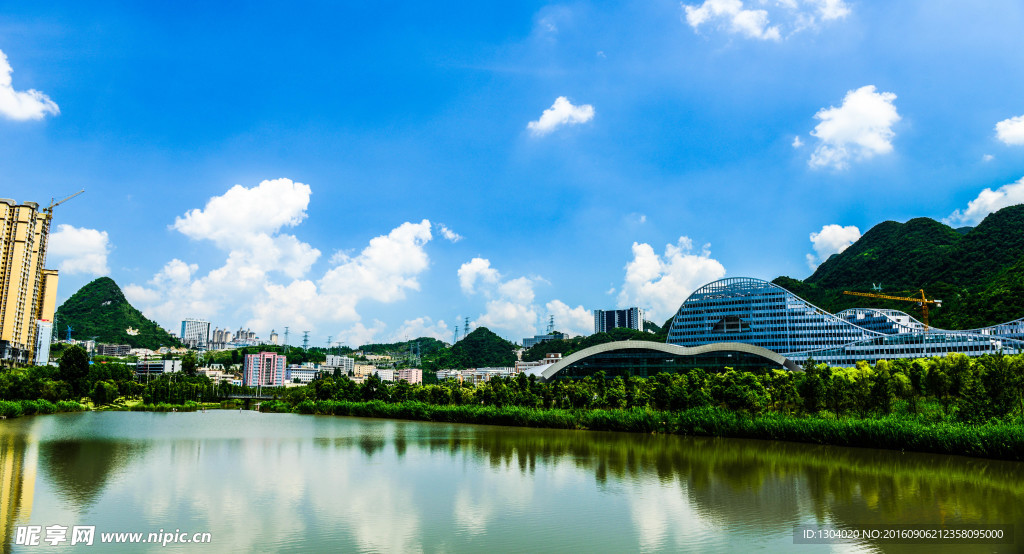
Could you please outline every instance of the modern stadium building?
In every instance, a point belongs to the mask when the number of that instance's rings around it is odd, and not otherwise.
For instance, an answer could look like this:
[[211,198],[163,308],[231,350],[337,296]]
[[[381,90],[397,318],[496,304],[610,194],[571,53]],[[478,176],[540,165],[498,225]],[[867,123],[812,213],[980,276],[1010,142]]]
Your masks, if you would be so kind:
[[746,343],[763,347],[795,360],[812,359],[835,366],[852,366],[862,360],[871,363],[883,359],[931,357],[959,353],[975,356],[998,353],[1013,354],[1024,353],[1024,319],[984,328],[964,331],[951,331],[925,327],[918,320],[901,311],[855,308],[832,314],[811,304],[785,289],[770,282],[752,278],[726,278],[704,285],[685,300],[673,319],[668,336],[668,343],[689,347],[723,341]]
[[919,358],[961,353],[971,356],[1024,353],[1024,318],[994,326],[963,331],[953,331],[929,328],[908,314],[895,310],[856,308],[833,314],[813,305],[778,285],[760,279],[739,277],[722,279],[706,284],[691,294],[681,305],[671,323],[666,344],[626,341],[599,345],[575,353],[545,368],[540,376],[545,379],[581,377],[602,370],[609,378],[618,375],[652,376],[663,371],[674,372],[690,367],[715,368],[719,367],[795,369],[808,358],[834,366],[849,367],[860,361],[871,363],[884,359]]

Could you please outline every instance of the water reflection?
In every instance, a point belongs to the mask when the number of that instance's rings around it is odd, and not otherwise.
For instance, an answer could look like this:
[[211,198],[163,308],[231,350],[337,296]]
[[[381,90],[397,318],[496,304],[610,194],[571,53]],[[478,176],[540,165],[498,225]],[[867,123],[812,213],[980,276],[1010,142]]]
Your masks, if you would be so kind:
[[[756,547],[776,551],[793,551],[792,530],[797,523],[847,524],[894,523],[1018,523],[1024,520],[1024,464],[955,457],[757,441],[545,430],[230,412],[202,414],[90,414],[36,417],[31,424],[0,426],[2,521],[5,538],[15,523],[72,511],[101,529],[149,531],[164,528],[212,532],[216,540],[210,549],[254,550],[463,551],[494,550],[737,550]],[[35,483],[35,463],[42,465],[40,483]]]
[[145,454],[146,443],[100,440],[80,440],[64,439],[40,444],[40,461],[47,478],[56,485],[58,490],[71,502],[76,510],[83,510],[96,500],[112,476],[123,470],[134,460]]
[[10,537],[16,525],[28,521],[31,516],[35,487],[38,451],[34,444],[30,444],[22,435],[0,435],[0,537]]

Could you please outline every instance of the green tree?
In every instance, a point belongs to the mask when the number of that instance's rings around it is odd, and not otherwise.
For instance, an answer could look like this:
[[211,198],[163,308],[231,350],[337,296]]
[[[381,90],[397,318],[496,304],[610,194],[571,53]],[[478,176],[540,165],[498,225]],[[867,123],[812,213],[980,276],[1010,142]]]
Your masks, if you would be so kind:
[[65,351],[59,363],[59,375],[61,380],[69,384],[75,398],[79,398],[85,394],[87,385],[87,379],[89,372],[89,365],[88,354],[82,346],[75,345]]
[[90,396],[95,406],[100,406],[108,404],[114,401],[118,396],[118,388],[112,381],[97,381],[94,386]]
[[183,356],[181,362],[182,372],[186,375],[191,377],[196,375],[197,367],[197,358],[195,353],[190,351]]

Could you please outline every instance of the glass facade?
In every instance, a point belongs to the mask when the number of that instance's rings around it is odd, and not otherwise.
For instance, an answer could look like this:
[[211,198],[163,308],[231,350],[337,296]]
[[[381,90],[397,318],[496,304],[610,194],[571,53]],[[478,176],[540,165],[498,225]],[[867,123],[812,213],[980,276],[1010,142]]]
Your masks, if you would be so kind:
[[721,351],[692,355],[682,355],[640,348],[630,348],[594,354],[579,360],[558,371],[553,378],[558,379],[568,378],[575,379],[592,375],[599,371],[604,371],[607,378],[635,376],[640,377],[651,377],[663,372],[668,373],[680,373],[696,367],[710,371],[717,371],[727,367],[732,369],[755,371],[765,369],[783,369],[781,365],[758,355],[741,352]]
[[851,323],[808,303],[785,289],[766,281],[750,278],[727,278],[707,284],[690,295],[682,305],[674,318],[668,334],[668,343],[687,347],[724,341],[748,343],[786,355],[793,353],[831,348],[884,335]]
[[908,314],[895,310],[864,308],[852,308],[834,314],[838,317],[863,328],[885,334],[891,334],[923,332],[924,328],[922,323]]
[[990,353],[1018,354],[1024,351],[1024,319],[982,329],[963,331],[925,330],[921,323],[904,312],[878,309],[851,309],[835,314],[828,313],[773,283],[753,278],[727,278],[704,285],[685,300],[674,318],[668,334],[668,343],[688,347],[719,342],[737,342],[751,344],[775,351],[797,361],[812,357],[817,361],[842,366],[854,365],[859,360],[873,362],[882,359],[926,357],[957,352],[975,356]]

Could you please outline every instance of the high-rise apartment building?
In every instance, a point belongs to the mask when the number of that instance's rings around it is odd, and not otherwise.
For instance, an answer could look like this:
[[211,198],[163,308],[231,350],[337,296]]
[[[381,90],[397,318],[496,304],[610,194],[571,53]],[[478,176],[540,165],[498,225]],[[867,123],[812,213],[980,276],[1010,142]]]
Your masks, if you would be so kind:
[[50,208],[40,209],[36,202],[26,202],[19,205],[13,200],[0,198],[0,362],[6,365],[27,364],[35,361],[36,339],[39,321],[52,322],[55,309],[58,276],[57,271],[44,269],[47,241],[52,214]]
[[623,327],[638,330],[643,330],[644,310],[636,307],[613,310],[593,310],[594,320],[594,333],[607,332],[614,328]]
[[245,356],[243,372],[243,385],[252,387],[257,386],[284,386],[286,379],[286,368],[287,362],[285,356],[271,352],[262,352],[258,354],[249,354]]
[[210,322],[197,319],[187,318],[182,321],[180,340],[187,347],[193,348],[206,347],[209,342],[210,336]]
[[50,346],[52,339],[53,324],[51,321],[39,320],[36,323],[36,331],[34,355],[33,363],[38,366],[47,365],[49,362]]

